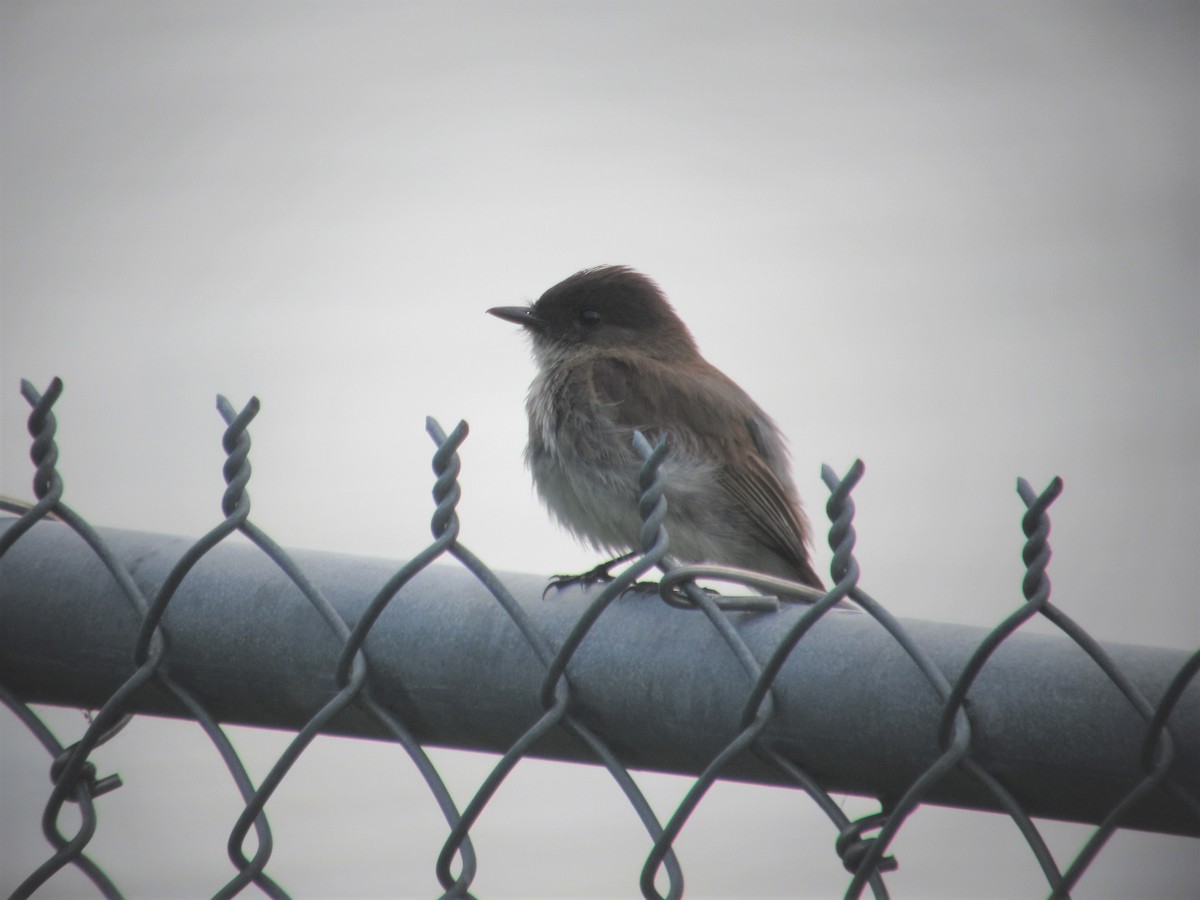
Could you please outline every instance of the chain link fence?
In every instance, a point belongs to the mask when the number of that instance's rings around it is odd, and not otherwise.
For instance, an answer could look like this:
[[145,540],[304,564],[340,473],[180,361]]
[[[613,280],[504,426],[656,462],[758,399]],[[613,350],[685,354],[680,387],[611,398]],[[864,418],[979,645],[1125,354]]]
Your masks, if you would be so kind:
[[[404,565],[284,550],[250,520],[248,427],[260,408],[256,399],[239,411],[218,397],[226,452],[223,521],[196,542],[92,527],[63,502],[52,408],[63,387],[56,378],[43,395],[26,381],[36,503],[0,520],[0,696],[50,754],[52,785],[42,820],[50,855],[12,895],[28,898],[66,866],[76,866],[107,897],[121,892],[86,850],[97,828],[96,805],[122,778],[99,772],[89,757],[139,712],[193,719],[217,749],[244,803],[227,842],[233,874],[214,896],[233,897],[252,885],[271,898],[289,895],[269,874],[273,839],[265,808],[318,733],[382,737],[401,745],[445,817],[446,838],[433,866],[445,897],[470,897],[478,866],[471,829],[518,761],[533,756],[605,767],[645,829],[647,852],[637,889],[647,898],[680,897],[685,875],[673,848],[680,833],[718,778],[782,785],[802,790],[831,821],[831,848],[847,870],[846,897],[888,897],[887,875],[899,865],[889,850],[909,816],[924,803],[1004,812],[1020,831],[1054,898],[1069,894],[1119,827],[1200,837],[1200,654],[1101,644],[1050,601],[1048,511],[1063,489],[1058,478],[1040,492],[1021,479],[1025,603],[991,631],[896,619],[858,584],[852,491],[864,473],[859,461],[842,477],[825,467],[834,586],[811,605],[781,604],[771,594],[781,583],[752,573],[715,566],[671,567],[660,465],[668,449],[634,437],[642,460],[642,546],[627,567],[600,587],[567,587],[541,603],[542,580],[496,574],[459,541],[457,450],[468,434],[465,422],[447,434],[430,418],[434,470],[432,542]],[[499,754],[466,805],[457,804],[424,748],[436,744]],[[257,785],[248,774],[221,723],[288,728],[296,735]],[[693,779],[682,801],[664,817],[652,808],[631,771],[673,771]],[[64,748],[31,707],[39,702],[97,710],[81,740]],[[1036,816],[1096,825],[1075,858],[1056,860],[1034,821]],[[833,794],[877,797],[880,811],[852,821]],[[1034,616],[1054,624],[1060,638],[1018,632]],[[728,597],[696,584],[696,579],[762,592]],[[77,828],[63,823],[66,804],[78,805]],[[656,569],[663,577],[649,588],[637,580]]]

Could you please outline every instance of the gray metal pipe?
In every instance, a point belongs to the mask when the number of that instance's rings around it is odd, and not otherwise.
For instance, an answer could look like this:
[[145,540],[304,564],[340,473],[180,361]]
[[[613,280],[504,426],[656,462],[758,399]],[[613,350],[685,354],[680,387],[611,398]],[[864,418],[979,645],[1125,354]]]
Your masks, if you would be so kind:
[[[1000,646],[970,691],[973,758],[1004,783],[1030,815],[1097,823],[1140,778],[1139,755],[1146,724],[1084,652],[1064,637],[1017,632]],[[373,695],[400,715],[424,744],[502,752],[538,717],[543,668],[503,609],[469,572],[439,563],[423,571],[392,600],[366,639]],[[222,722],[296,730],[334,694],[339,643],[300,593],[256,548],[228,540],[206,555],[187,577],[166,611],[169,671]],[[578,716],[608,741],[629,768],[697,774],[734,737],[750,683],[737,661],[703,614],[675,609],[646,596],[628,595],[605,611],[567,667]],[[936,757],[940,700],[913,662],[879,624],[864,614],[834,610],[803,638],[778,676],[768,741],[834,792],[896,798]],[[97,709],[130,674],[139,618],[93,552],[62,523],[40,522],[0,559],[0,681],[27,702]],[[292,556],[349,625],[399,566],[392,561],[296,550]],[[99,532],[150,598],[191,540],[161,535],[100,528]],[[587,591],[566,588],[541,599],[544,577],[500,574],[538,629],[558,647],[588,603]],[[1177,752],[1171,777],[1195,796],[1200,793],[1200,684],[1190,684],[1169,721]],[[1188,657],[1180,651],[1125,645],[1105,648],[1152,705]],[[952,683],[986,630],[904,619],[908,630]],[[1200,835],[1200,824],[1187,806],[1159,786],[1121,824],[1166,833]],[[729,614],[757,658],[764,661],[803,609],[787,606],[778,612]],[[969,775],[956,769],[929,792],[926,803],[995,810],[997,801]],[[534,746],[536,756],[589,763],[596,761],[576,738],[558,729]],[[377,739],[383,732],[371,718],[352,705],[330,724],[329,732]],[[133,697],[134,711],[185,718],[185,711],[162,690],[150,684]],[[779,772],[746,753],[725,772],[731,779],[783,784]],[[15,520],[0,517],[0,533]]]

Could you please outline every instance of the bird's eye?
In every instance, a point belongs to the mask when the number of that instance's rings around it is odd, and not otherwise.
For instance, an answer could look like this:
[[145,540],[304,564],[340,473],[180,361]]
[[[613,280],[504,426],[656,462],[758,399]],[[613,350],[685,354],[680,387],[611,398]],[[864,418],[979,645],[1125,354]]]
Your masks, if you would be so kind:
[[580,324],[586,327],[593,327],[599,324],[601,320],[600,312],[594,309],[589,308],[581,311],[579,315],[579,320]]

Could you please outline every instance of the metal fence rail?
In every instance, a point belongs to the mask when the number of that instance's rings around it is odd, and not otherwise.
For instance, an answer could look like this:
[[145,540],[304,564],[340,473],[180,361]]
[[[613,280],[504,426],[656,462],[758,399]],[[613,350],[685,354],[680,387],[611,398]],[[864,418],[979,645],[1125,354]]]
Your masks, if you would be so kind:
[[[724,598],[694,586],[691,577],[770,588],[745,573],[702,567],[669,570],[662,580],[663,603],[625,590],[645,572],[668,565],[660,466],[666,447],[637,446],[643,457],[643,552],[615,581],[589,589],[568,588],[543,601],[544,579],[492,572],[458,541],[458,447],[467,435],[463,423],[448,436],[432,421],[434,484],[433,543],[407,563],[283,550],[249,521],[249,424],[259,409],[254,399],[239,413],[219,398],[226,429],[224,520],[199,541],[91,527],[62,502],[51,408],[62,388],[56,379],[42,396],[26,382],[37,504],[19,517],[0,518],[0,696],[48,748],[54,781],[42,823],[54,853],[15,893],[24,897],[74,863],[109,897],[119,892],[84,851],[95,830],[95,799],[121,782],[99,774],[87,757],[135,712],[195,719],[218,748],[245,803],[228,841],[234,876],[215,895],[231,897],[253,882],[269,896],[288,896],[266,873],[273,846],[264,807],[317,733],[384,737],[402,744],[445,815],[447,838],[434,866],[446,896],[468,896],[477,869],[470,828],[514,765],[526,755],[606,766],[649,835],[640,888],[645,897],[681,896],[684,875],[671,847],[683,826],[718,777],[801,787],[832,820],[834,849],[849,872],[846,896],[887,895],[888,849],[911,811],[924,802],[1002,811],[1019,827],[1054,896],[1066,896],[1118,827],[1200,837],[1200,653],[1097,643],[1050,601],[1047,509],[1062,489],[1057,479],[1040,495],[1022,481],[1026,602],[992,631],[894,618],[859,587],[850,492],[863,474],[859,463],[842,479],[826,468],[835,586],[814,606],[782,605],[767,597]],[[490,751],[500,757],[469,803],[458,809],[423,748],[431,744]],[[218,722],[293,729],[297,735],[260,784],[253,784]],[[629,772],[640,768],[692,775],[692,788],[664,822],[658,818]],[[30,708],[36,702],[99,709],[81,741],[64,750]],[[1065,867],[1054,859],[1031,817],[1057,818],[1095,824],[1091,839]],[[880,813],[851,822],[830,793],[879,797]],[[1061,637],[1019,633],[1021,623],[1039,615],[1058,626]],[[83,819],[74,833],[63,833],[59,815],[67,801],[77,802]],[[238,531],[251,543],[222,541]]]

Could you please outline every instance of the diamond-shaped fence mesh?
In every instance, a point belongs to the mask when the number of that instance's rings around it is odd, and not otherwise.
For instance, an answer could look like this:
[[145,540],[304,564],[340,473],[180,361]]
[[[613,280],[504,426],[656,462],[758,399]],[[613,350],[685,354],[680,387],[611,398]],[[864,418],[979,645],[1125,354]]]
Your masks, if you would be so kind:
[[[1200,837],[1200,654],[1099,643],[1050,601],[1048,511],[1063,488],[1057,478],[1040,493],[1022,479],[1025,602],[992,630],[897,619],[860,587],[851,495],[864,470],[858,462],[842,477],[826,467],[834,586],[811,604],[779,603],[773,579],[713,566],[672,567],[660,464],[669,449],[634,436],[642,459],[642,546],[627,567],[601,586],[565,588],[543,602],[541,580],[497,575],[459,541],[457,450],[468,434],[465,422],[446,434],[433,419],[433,541],[400,568],[382,561],[284,550],[250,520],[248,426],[259,410],[255,399],[239,412],[221,397],[217,406],[226,423],[224,519],[198,541],[92,527],[63,502],[52,407],[63,387],[56,379],[42,395],[26,381],[36,503],[0,520],[0,696],[51,756],[51,783],[42,825],[50,846],[46,861],[26,876],[13,896],[27,897],[74,865],[107,897],[121,893],[88,852],[103,795],[122,786],[120,776],[99,772],[89,756],[139,713],[194,719],[220,754],[244,804],[229,836],[230,878],[212,892],[227,898],[252,885],[270,897],[289,895],[269,874],[273,845],[267,813],[273,795],[318,733],[380,737],[401,745],[445,818],[445,841],[432,865],[446,897],[469,897],[478,871],[471,829],[517,763],[531,756],[603,766],[645,830],[646,858],[636,890],[649,898],[682,896],[685,873],[673,849],[682,829],[719,778],[799,788],[830,820],[829,845],[847,870],[846,896],[887,896],[887,876],[898,864],[889,848],[922,803],[1004,812],[1019,830],[1053,897],[1067,896],[1119,827]],[[496,762],[465,804],[457,804],[424,748],[435,745],[494,752]],[[285,728],[296,734],[265,776],[254,783],[221,723]],[[96,710],[82,739],[64,748],[31,708],[40,703]],[[641,770],[676,772],[692,779],[681,803],[665,812],[653,809],[632,773]],[[1072,859],[1056,860],[1034,820],[1041,817],[1091,823],[1091,836]],[[852,821],[837,794],[877,797],[880,811]],[[1034,616],[1054,624],[1057,638],[1019,631]],[[758,593],[728,597],[694,583],[697,578]],[[663,576],[650,589],[637,580],[655,569]]]

